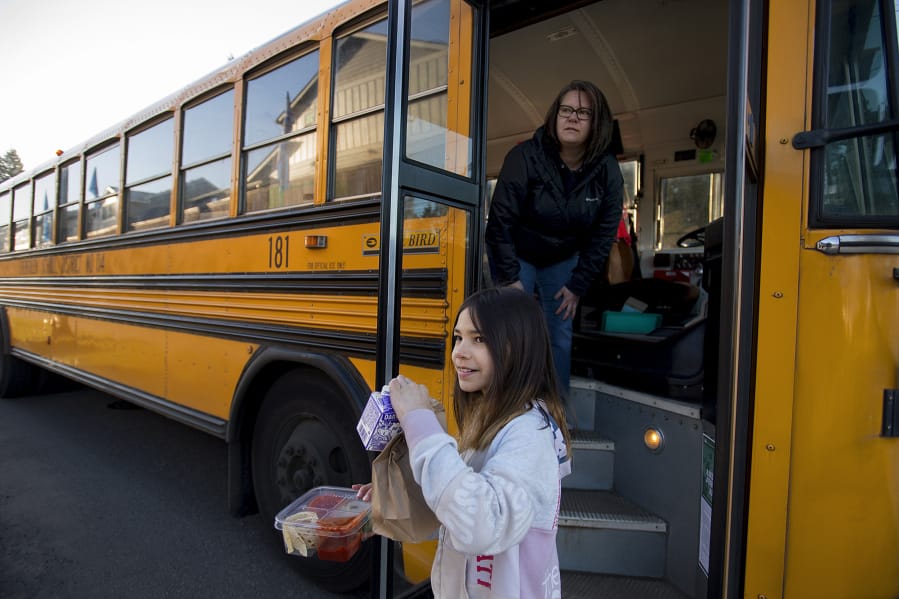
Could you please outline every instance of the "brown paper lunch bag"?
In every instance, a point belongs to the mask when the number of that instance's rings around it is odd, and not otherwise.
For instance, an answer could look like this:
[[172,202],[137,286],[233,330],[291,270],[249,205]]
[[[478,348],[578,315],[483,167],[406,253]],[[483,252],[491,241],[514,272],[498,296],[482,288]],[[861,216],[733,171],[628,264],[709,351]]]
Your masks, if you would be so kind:
[[[425,501],[421,488],[413,477],[405,435],[401,432],[390,441],[372,463],[372,526],[375,533],[397,541],[414,543],[432,539],[440,523]],[[442,405],[435,401],[434,409],[444,429],[446,429],[446,418]]]

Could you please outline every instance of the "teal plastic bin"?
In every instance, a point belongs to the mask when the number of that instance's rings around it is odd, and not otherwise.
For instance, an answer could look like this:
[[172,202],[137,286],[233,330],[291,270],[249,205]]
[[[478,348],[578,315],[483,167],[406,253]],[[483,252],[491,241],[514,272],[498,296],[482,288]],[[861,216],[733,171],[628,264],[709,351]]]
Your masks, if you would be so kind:
[[661,325],[662,319],[662,314],[630,312],[626,312],[604,311],[602,321],[602,332],[619,333],[642,334],[650,333]]

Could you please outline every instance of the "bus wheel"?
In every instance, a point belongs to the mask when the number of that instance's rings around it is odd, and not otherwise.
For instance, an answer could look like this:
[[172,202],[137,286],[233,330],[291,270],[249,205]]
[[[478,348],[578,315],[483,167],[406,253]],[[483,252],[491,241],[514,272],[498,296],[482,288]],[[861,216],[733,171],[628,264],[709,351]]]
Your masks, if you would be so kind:
[[[324,485],[345,487],[370,480],[371,472],[369,459],[356,433],[355,415],[339,392],[323,376],[301,371],[294,371],[284,375],[274,383],[265,396],[254,430],[252,446],[252,475],[258,506],[266,524],[273,527],[275,515],[285,506],[311,488]],[[348,562],[332,562],[312,558],[290,557],[302,574],[333,592],[344,592],[356,589],[367,581],[370,574],[371,544],[369,540]]]
[[16,397],[29,394],[36,391],[38,380],[39,369],[35,366],[9,354],[1,354],[0,359],[0,397],[5,398]]

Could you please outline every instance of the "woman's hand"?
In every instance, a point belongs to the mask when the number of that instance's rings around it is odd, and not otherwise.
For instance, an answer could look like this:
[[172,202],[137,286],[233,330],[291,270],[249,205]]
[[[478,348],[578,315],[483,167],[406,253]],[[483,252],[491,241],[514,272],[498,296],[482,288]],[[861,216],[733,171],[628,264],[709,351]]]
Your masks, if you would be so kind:
[[414,383],[413,381],[402,375],[397,376],[389,382],[390,392],[390,401],[397,416],[401,423],[406,414],[416,409],[431,409],[430,395],[426,386]]
[[579,300],[579,296],[570,291],[565,285],[555,294],[554,299],[562,299],[559,307],[554,313],[561,316],[562,320],[566,320],[575,316],[576,311]]
[[364,501],[369,502],[371,501],[372,487],[372,483],[367,483],[363,484],[353,484],[352,489],[357,491],[357,498]]

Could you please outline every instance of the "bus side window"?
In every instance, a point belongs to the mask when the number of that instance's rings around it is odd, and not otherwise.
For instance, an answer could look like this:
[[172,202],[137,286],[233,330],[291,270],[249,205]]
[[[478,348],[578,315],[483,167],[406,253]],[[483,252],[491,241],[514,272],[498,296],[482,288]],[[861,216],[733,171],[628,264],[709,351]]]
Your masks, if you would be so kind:
[[10,237],[9,232],[10,230],[9,225],[11,210],[11,195],[8,191],[0,195],[0,253],[5,253],[9,251],[9,247]]
[[180,191],[180,224],[226,217],[230,214],[231,184],[231,151],[233,131],[234,91],[230,89],[183,110]]
[[61,167],[59,173],[59,213],[57,237],[58,242],[73,241],[80,239],[79,215],[80,205],[81,161],[75,161]]
[[31,248],[30,222],[31,218],[32,186],[29,182],[13,189],[13,251],[20,250]]
[[243,148],[244,157],[245,209],[247,213],[300,205],[308,205],[314,202],[319,52],[315,50],[265,73],[247,82]]
[[117,233],[118,227],[120,155],[118,142],[92,155],[88,156],[86,172],[88,177],[85,190],[85,232],[87,237],[91,238],[111,235]]
[[55,182],[55,173],[51,171],[35,179],[34,208],[34,241],[35,247],[44,247],[53,244],[54,214],[57,202],[57,194]]
[[381,20],[362,29],[354,31],[336,40],[335,47],[334,81],[332,99],[332,140],[334,172],[330,199],[376,196],[380,194],[383,153],[384,104],[385,100],[387,21]]
[[[816,68],[816,72],[824,73],[825,80],[820,88],[827,96],[817,99],[814,128],[837,129],[866,126],[894,119],[897,115],[890,97],[891,68],[898,68],[886,55],[896,56],[896,48],[886,48],[885,37],[887,27],[896,28],[896,14],[880,14],[882,3],[872,0],[834,0],[828,5],[829,25],[822,30],[831,33],[818,60],[822,68]],[[899,225],[899,196],[897,192],[896,139],[895,131],[871,135],[862,135],[828,143],[823,149],[815,150],[813,156],[819,165],[823,180],[816,181],[817,191],[812,210],[811,222],[813,226],[849,226],[874,227]]]
[[707,224],[723,215],[723,197],[722,176],[720,172],[685,176],[665,177],[660,180],[660,191],[656,243],[656,250],[678,250],[677,240],[686,234]]
[[126,185],[124,204],[126,220],[126,230],[142,230],[166,226],[170,224],[170,213],[172,186],[172,178],[171,174],[173,149],[174,119],[170,117],[165,120],[128,137],[127,144]]

